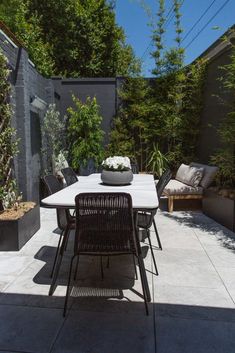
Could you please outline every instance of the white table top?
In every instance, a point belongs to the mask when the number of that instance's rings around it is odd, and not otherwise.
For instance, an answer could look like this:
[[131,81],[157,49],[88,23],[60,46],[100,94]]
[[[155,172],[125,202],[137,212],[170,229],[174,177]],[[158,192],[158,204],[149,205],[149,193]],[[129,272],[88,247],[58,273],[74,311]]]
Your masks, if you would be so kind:
[[154,180],[152,175],[142,174],[134,174],[133,182],[129,185],[123,186],[110,186],[102,184],[100,174],[96,173],[86,177],[79,177],[79,181],[45,198],[41,202],[42,206],[55,208],[58,207],[75,208],[75,196],[80,193],[87,192],[87,193],[98,192],[125,192],[130,194],[132,198],[133,208],[140,209],[153,209],[157,208],[159,204],[155,185]]

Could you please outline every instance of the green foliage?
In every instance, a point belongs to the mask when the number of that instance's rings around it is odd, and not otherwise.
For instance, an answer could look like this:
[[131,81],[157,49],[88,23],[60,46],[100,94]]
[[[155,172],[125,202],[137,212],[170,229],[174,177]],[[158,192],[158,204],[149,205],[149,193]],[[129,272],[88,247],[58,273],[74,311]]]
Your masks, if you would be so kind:
[[186,77],[185,84],[183,88],[184,96],[181,107],[182,113],[182,143],[181,148],[183,161],[187,164],[191,163],[196,157],[196,152],[199,133],[200,125],[200,117],[203,105],[203,91],[204,87],[205,77],[207,66],[207,61],[203,59],[199,59],[194,63],[189,66],[185,69]]
[[54,172],[56,159],[61,151],[65,149],[65,119],[61,118],[60,114],[56,109],[55,104],[50,104],[45,114],[42,124],[42,132],[43,144],[44,148],[42,150],[42,158],[44,167],[42,172],[45,174]]
[[234,43],[230,43],[231,45],[230,63],[222,67],[223,74],[220,79],[223,88],[227,93],[231,95],[232,99],[231,103],[224,101],[223,100],[223,104],[227,106],[230,111],[224,118],[218,130],[218,133],[222,146],[211,158],[212,163],[219,167],[219,171],[217,174],[217,182],[223,187],[235,187],[235,100],[234,96],[235,88],[235,47]]
[[0,51],[0,144],[1,148],[0,167],[0,209],[2,206],[6,208],[13,206],[16,201],[18,196],[17,193],[16,183],[13,177],[12,172],[13,158],[16,154],[18,150],[18,144],[15,138],[16,131],[11,126],[12,109],[9,102],[11,90],[10,84],[8,80],[9,75],[9,71],[7,67],[7,60],[5,56]]
[[106,156],[113,155],[127,156],[132,159],[135,159],[134,154],[134,139],[130,134],[129,130],[129,126],[125,126],[123,121],[121,117],[118,115],[114,118],[113,123],[113,125],[110,134],[110,142],[107,148]]
[[2,0],[0,6],[0,20],[2,20],[23,43],[27,49],[29,56],[36,66],[39,71],[47,77],[51,76],[54,72],[54,62],[51,44],[42,38],[42,30],[40,26],[40,17],[37,13],[31,14],[29,12],[29,0],[24,1],[18,0]]
[[92,159],[97,167],[103,159],[104,153],[102,145],[103,137],[104,133],[101,129],[102,118],[99,113],[99,107],[95,98],[92,99],[88,97],[85,104],[80,101],[80,100],[73,95],[72,96],[75,107],[68,107],[68,127],[69,149],[69,154],[71,158],[73,168],[78,170],[81,166],[85,167],[90,159]]
[[[176,34],[176,47],[165,50],[164,44],[165,24],[165,0],[159,0],[158,22],[153,34],[153,41],[155,45],[155,50],[152,54],[155,61],[155,68],[152,73],[157,77],[149,81],[140,77],[125,79],[119,94],[122,103],[119,109],[118,114],[114,121],[114,126],[110,135],[110,150],[111,154],[127,155],[139,162],[141,171],[146,169],[145,161],[151,164],[157,161],[152,170],[155,169],[160,159],[159,149],[168,161],[170,166],[174,171],[183,162],[188,163],[195,159],[199,129],[200,115],[202,107],[202,93],[206,66],[206,62],[201,60],[185,68],[183,66],[184,51],[181,47],[181,35],[182,31],[180,24],[179,1],[174,1],[175,24]],[[161,165],[158,172],[160,174]]]
[[122,100],[118,110],[117,116],[114,120],[114,125],[110,135],[110,144],[108,147],[108,151],[110,155],[125,155],[134,161],[138,161],[140,165],[140,170],[144,170],[144,162],[146,159],[146,148],[145,129],[150,109],[149,102],[149,86],[147,80],[139,76],[137,77],[125,79],[119,92],[119,98]]
[[165,22],[165,1],[159,0],[159,7],[157,28],[154,33],[153,38],[155,46],[155,51],[151,54],[155,60],[155,67],[152,73],[158,78],[153,86],[152,99],[153,114],[150,120],[150,125],[154,126],[153,131],[148,127],[148,139],[152,145],[157,141],[161,149],[166,151],[170,165],[174,169],[182,160],[181,146],[182,144],[182,112],[181,108],[184,97],[184,89],[186,78],[185,69],[183,71],[184,51],[181,47],[181,36],[182,30],[180,27],[180,20],[181,16],[179,12],[180,5],[179,1],[174,0],[175,29],[176,33],[176,39],[175,37],[176,46],[165,50],[163,43],[163,36],[165,32],[164,26]]
[[163,65],[162,56],[162,52],[164,48],[164,42],[163,44],[164,38],[165,28],[164,28],[166,20],[165,17],[165,0],[159,0],[159,9],[157,13],[158,21],[156,28],[153,30],[153,34],[152,38],[155,45],[156,50],[152,53],[152,56],[155,61],[155,68],[154,68],[152,73],[157,77],[161,76],[162,74]]
[[28,50],[30,58],[36,65],[40,72],[47,76],[54,74],[69,77],[113,77],[117,76],[128,75],[135,71],[139,67],[139,63],[136,59],[131,46],[126,44],[124,30],[115,23],[115,14],[112,2],[105,0],[40,0],[2,0],[0,7],[0,17],[23,42]]
[[167,167],[168,165],[168,161],[166,157],[166,156],[163,155],[159,149],[157,143],[156,145],[154,144],[152,148],[150,148],[149,158],[147,163],[147,167],[149,171],[153,174],[157,175],[158,178],[160,178],[164,171]]

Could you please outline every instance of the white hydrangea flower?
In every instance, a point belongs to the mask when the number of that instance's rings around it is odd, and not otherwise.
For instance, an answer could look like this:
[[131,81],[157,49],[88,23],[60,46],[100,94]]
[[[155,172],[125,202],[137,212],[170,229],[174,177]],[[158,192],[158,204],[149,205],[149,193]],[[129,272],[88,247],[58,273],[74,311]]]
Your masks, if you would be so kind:
[[130,160],[128,157],[116,156],[112,156],[114,157],[109,157],[105,160],[102,163],[102,165],[105,170],[122,171],[131,169],[131,165]]

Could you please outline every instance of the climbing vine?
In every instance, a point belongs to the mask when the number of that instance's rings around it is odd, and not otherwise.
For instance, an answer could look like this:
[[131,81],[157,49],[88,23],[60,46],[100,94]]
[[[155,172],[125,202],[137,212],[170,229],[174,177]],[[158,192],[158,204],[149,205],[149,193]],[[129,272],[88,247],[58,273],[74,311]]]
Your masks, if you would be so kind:
[[[216,151],[214,155],[211,158],[212,163],[219,167],[219,171],[217,174],[217,181],[220,186],[225,187],[235,187],[235,44],[228,37],[224,40],[229,41],[231,48],[230,63],[221,67],[222,73],[220,79],[224,92],[226,92],[231,98],[230,102],[226,101],[222,101],[222,104],[226,105],[229,112],[226,114],[218,129],[218,133],[222,147]],[[234,35],[234,31],[230,33]]]
[[16,154],[18,150],[17,146],[17,142],[15,138],[16,133],[15,129],[11,127],[11,120],[13,112],[10,104],[10,100],[11,86],[9,80],[9,76],[10,72],[8,68],[7,61],[6,57],[0,51],[0,146],[1,150],[0,161],[0,209],[8,208],[15,204],[18,196],[17,191],[16,182],[13,176],[13,159]]

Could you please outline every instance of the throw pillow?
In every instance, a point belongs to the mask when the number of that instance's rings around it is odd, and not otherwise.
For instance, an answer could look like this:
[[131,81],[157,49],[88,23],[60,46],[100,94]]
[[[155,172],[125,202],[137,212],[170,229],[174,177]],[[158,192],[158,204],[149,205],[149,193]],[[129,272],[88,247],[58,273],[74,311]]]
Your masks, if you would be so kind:
[[181,164],[176,174],[176,175],[175,179],[184,183],[191,186],[196,187],[198,186],[203,176],[204,169],[203,168],[195,167],[183,164]]
[[204,168],[204,174],[202,180],[200,181],[200,185],[204,188],[208,188],[211,184],[213,181],[218,170],[218,167],[214,166],[210,166],[198,163],[192,163],[189,165],[193,167]]

